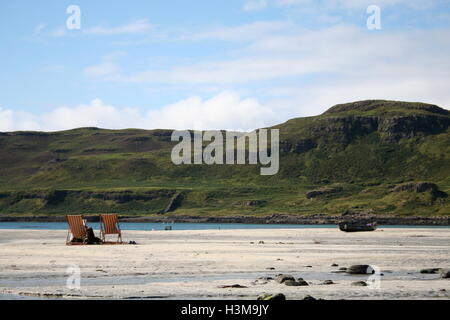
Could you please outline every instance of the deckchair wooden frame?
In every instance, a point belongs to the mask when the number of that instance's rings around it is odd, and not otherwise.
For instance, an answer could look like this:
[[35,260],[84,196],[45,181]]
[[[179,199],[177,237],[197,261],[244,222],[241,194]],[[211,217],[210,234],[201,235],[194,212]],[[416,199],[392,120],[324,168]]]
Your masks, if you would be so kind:
[[118,238],[117,239],[116,244],[121,244],[123,243],[121,235],[121,231],[117,214],[100,214],[100,235],[103,242],[106,243],[106,235],[117,234]]
[[[87,244],[87,232],[86,227],[85,220],[83,215],[67,215],[66,218],[68,225],[68,231],[66,241],[66,245],[83,244]],[[81,243],[72,243],[71,240],[71,235],[75,238],[83,240],[83,242]]]

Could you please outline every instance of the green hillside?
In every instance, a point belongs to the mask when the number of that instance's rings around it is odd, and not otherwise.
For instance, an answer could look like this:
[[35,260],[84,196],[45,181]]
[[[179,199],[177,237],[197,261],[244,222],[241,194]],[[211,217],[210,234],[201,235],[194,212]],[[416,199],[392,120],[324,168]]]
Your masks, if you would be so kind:
[[372,100],[334,106],[320,116],[293,119],[272,128],[280,129],[280,172],[273,176],[260,176],[259,165],[188,165],[174,166],[169,155],[175,143],[170,141],[172,130],[107,130],[95,128],[85,128],[51,133],[37,132],[0,133],[0,215],[48,215],[52,214],[113,212],[130,215],[186,215],[267,215],[275,213],[298,214],[340,214],[346,211],[386,214],[434,216],[450,215],[448,195],[450,191],[450,112],[433,105],[418,103]]

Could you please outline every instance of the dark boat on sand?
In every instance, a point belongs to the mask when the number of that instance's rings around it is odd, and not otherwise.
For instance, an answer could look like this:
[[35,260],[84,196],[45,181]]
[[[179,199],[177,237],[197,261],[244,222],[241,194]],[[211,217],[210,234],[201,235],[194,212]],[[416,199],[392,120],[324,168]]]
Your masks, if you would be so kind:
[[377,223],[375,222],[370,223],[350,222],[342,222],[340,223],[339,224],[339,228],[341,231],[348,232],[358,232],[369,231],[373,231],[377,229]]

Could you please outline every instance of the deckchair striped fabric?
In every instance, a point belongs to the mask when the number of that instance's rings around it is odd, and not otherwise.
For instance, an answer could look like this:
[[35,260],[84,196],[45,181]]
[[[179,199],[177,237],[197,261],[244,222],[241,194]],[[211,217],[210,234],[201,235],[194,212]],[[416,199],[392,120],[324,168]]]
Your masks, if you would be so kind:
[[117,234],[118,238],[116,243],[122,243],[121,232],[120,228],[117,214],[101,214],[100,217],[100,233],[103,241],[105,242],[105,236],[109,234]]
[[84,221],[84,217],[81,215],[67,215],[66,217],[68,225],[68,232],[66,242],[66,244],[71,244],[70,234],[72,234],[73,239],[74,238],[83,240],[83,243],[86,243],[87,237],[87,233],[86,226]]

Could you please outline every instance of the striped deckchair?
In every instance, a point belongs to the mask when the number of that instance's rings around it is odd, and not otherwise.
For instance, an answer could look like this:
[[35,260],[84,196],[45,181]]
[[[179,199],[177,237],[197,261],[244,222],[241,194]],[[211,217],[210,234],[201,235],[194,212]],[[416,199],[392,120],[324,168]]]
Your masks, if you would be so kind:
[[101,238],[105,243],[105,236],[109,234],[117,234],[118,236],[116,243],[122,243],[121,231],[120,228],[117,214],[101,214],[100,217],[100,234]]
[[82,240],[82,244],[86,244],[87,242],[87,233],[85,221],[83,216],[81,215],[67,215],[66,217],[68,225],[68,232],[66,240],[66,244],[68,245],[75,244],[71,242],[71,239],[70,234],[74,238]]

